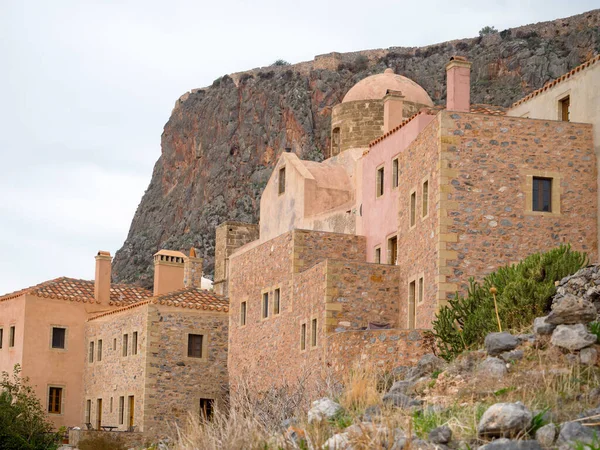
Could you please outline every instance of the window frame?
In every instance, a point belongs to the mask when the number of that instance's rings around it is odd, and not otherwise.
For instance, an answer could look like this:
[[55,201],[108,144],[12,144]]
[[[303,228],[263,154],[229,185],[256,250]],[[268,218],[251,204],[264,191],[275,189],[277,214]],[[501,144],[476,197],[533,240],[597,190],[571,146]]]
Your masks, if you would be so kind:
[[[204,335],[193,333],[188,333],[187,336],[188,337],[187,342],[187,358],[203,359]],[[191,342],[197,338],[201,339],[200,340],[199,350],[200,354],[197,356],[194,354],[197,349],[197,342]]]
[[[562,177],[560,172],[527,170],[528,171],[522,171],[522,191],[524,194],[524,203],[525,215],[534,216],[556,217],[561,215],[561,211]],[[551,212],[533,210],[533,182],[534,178],[542,178],[551,179]]]
[[407,318],[407,327],[410,331],[416,329],[416,307],[417,283],[416,278],[411,278],[408,283],[407,300],[408,311]]
[[8,344],[9,349],[15,347],[16,335],[16,325],[10,325],[9,330],[9,346]]
[[122,336],[122,357],[126,357],[129,355],[129,351],[128,346],[129,348],[129,342],[128,333],[124,333]]
[[285,194],[286,188],[286,166],[284,165],[278,169],[278,176],[277,180],[278,190],[278,195],[282,195]]
[[425,294],[424,274],[420,274],[418,278],[417,285],[417,290],[416,297],[415,308],[424,302]]
[[[565,122],[571,122],[570,117],[571,112],[570,107],[571,106],[570,99],[570,92],[564,93],[559,96],[558,101],[558,120]],[[565,103],[566,105],[566,111],[565,108]],[[565,116],[565,111],[566,113],[566,119]]]
[[307,335],[307,331],[308,327],[306,321],[300,323],[300,351],[303,352],[307,351],[307,340],[306,342]]
[[101,362],[102,361],[103,345],[102,339],[98,339],[97,343],[96,344],[96,360],[97,362]]
[[399,155],[392,159],[392,174],[391,178],[392,183],[391,184],[392,190],[397,189],[398,189],[399,185]]
[[[64,415],[65,397],[65,385],[60,385],[52,384],[47,386],[47,392],[46,397],[47,401],[46,410],[49,415],[55,416],[59,416]],[[53,389],[57,389],[60,391],[59,402],[59,410],[58,412],[50,410],[51,406],[51,393]]]
[[89,364],[93,364],[94,363],[95,355],[95,347],[94,340],[90,340],[88,346],[88,362]]
[[421,185],[421,220],[426,220],[429,216],[430,205],[429,198],[429,177],[427,177],[422,180]]
[[381,245],[379,245],[374,248],[374,263],[377,264],[381,264]]
[[248,304],[247,300],[243,300],[245,301],[240,302],[240,327],[245,327],[247,324]]
[[[204,396],[199,398],[198,403],[198,415],[201,419],[203,418],[207,421],[211,421],[213,416],[216,402],[216,398],[208,397]],[[208,407],[203,410],[203,406],[202,404],[205,400]],[[208,413],[204,412],[208,410]]]
[[136,331],[135,330],[132,334],[131,350],[131,354],[133,355],[137,355],[138,353],[138,332]]
[[385,192],[385,166],[386,165],[382,164],[376,168],[376,181],[375,179],[376,187],[375,185],[376,190],[375,195],[376,193],[376,200],[377,199],[383,196]]
[[118,420],[118,424],[123,426],[124,422],[125,402],[125,396],[119,396],[119,401]]
[[416,211],[417,203],[417,194],[416,189],[412,189],[409,194],[409,203],[408,207],[409,217],[409,230],[416,228],[417,222],[417,215]]
[[[185,333],[184,342],[183,346],[185,349],[183,353],[183,356],[187,361],[206,362],[208,359],[209,344],[210,338],[210,334],[208,330],[199,329],[195,329]],[[189,335],[202,335],[202,342],[201,357],[193,356],[189,356],[188,346],[189,342]]]
[[86,399],[86,405],[85,416],[86,424],[91,424],[91,414],[92,404],[91,399]]
[[[50,327],[50,348],[54,351],[67,351],[67,347],[68,327],[61,325],[55,324],[51,324]],[[61,347],[54,347],[54,330],[56,329],[60,329],[64,330],[63,342],[63,346]]]
[[[532,180],[532,211],[539,212],[543,212],[552,213],[552,191],[553,179],[545,177],[538,177],[534,176]],[[544,197],[545,189],[548,186],[548,196],[549,196],[547,204]],[[549,209],[543,209],[547,206]],[[536,193],[536,187],[537,189],[537,196]]]
[[269,310],[270,312],[269,304],[270,300],[269,299],[269,291],[267,290],[268,291],[263,291],[261,294],[261,320],[267,320],[269,317]]
[[0,349],[4,348],[3,347],[4,330],[4,328],[2,327],[0,327]]
[[281,289],[282,288],[278,287],[273,289],[273,301],[272,314],[273,316],[278,315],[281,313]]
[[[399,239],[397,234],[394,234],[387,236],[386,240],[387,244],[387,265],[397,265],[398,261],[399,251],[398,253],[399,247],[398,248]],[[396,242],[395,243],[395,251],[392,245],[392,241]],[[393,259],[395,254],[395,260]]]
[[311,323],[310,332],[311,332],[310,337],[310,348],[313,349],[317,348],[318,346],[319,341],[318,336],[318,318],[316,317],[312,317],[310,323]]

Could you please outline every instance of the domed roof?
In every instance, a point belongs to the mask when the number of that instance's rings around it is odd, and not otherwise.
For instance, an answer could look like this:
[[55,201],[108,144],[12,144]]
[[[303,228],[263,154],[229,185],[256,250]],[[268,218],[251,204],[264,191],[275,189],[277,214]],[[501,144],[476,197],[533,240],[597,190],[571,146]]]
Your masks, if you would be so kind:
[[433,106],[433,102],[427,93],[420,85],[408,78],[394,73],[393,70],[388,68],[383,73],[370,76],[362,80],[356,84],[348,91],[343,100],[342,103],[354,101],[383,99],[388,90],[398,91],[402,92],[404,100],[428,106]]

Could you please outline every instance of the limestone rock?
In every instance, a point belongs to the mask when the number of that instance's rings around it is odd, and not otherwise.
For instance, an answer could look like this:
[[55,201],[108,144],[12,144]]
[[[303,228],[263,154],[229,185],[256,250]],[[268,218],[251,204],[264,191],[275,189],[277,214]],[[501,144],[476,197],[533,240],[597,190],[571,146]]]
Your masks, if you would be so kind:
[[579,350],[595,343],[597,338],[594,334],[589,333],[585,325],[581,324],[574,325],[559,325],[553,332],[551,340],[552,345],[560,347],[572,351]]
[[596,309],[591,302],[571,294],[568,294],[554,299],[553,303],[552,310],[546,319],[547,323],[556,325],[567,324],[565,325],[585,323],[586,324],[595,320],[597,313]]
[[536,431],[535,437],[542,447],[547,448],[551,448],[556,440],[557,432],[557,428],[555,424],[550,423],[543,426]]
[[416,380],[422,377],[430,375],[437,370],[441,371],[447,367],[447,363],[443,359],[439,358],[432,354],[426,354],[419,360],[416,366],[409,370],[406,376],[407,380]]
[[435,444],[445,444],[449,443],[452,437],[452,432],[450,428],[446,426],[441,426],[434,429],[430,432],[428,436],[429,440]]
[[535,440],[512,440],[505,438],[501,438],[480,447],[479,446],[479,450],[542,450],[540,443]]
[[342,408],[338,403],[334,402],[328,398],[323,398],[312,402],[312,406],[308,413],[308,422],[311,423],[314,421],[319,421],[325,419],[329,419],[335,416]]
[[566,422],[561,425],[559,434],[556,443],[561,448],[575,448],[574,446],[576,442],[588,444],[592,443],[596,433],[591,429],[584,426],[579,422]]
[[478,435],[483,438],[506,437],[513,437],[525,431],[530,427],[532,419],[532,414],[521,402],[515,403],[496,403],[486,410],[481,419],[478,426]]
[[520,360],[523,358],[524,354],[525,353],[521,350],[516,349],[511,351],[500,354],[500,359],[507,363]]
[[588,365],[595,365],[597,361],[597,352],[596,348],[592,347],[586,347],[588,348],[583,348],[580,352],[580,360],[581,364]]
[[412,388],[415,384],[415,381],[402,380],[394,382],[392,386],[388,392],[391,393],[397,393],[408,394]]
[[419,406],[423,403],[420,400],[414,399],[406,395],[399,392],[389,392],[383,396],[383,402],[390,405],[404,409],[409,408],[415,406]]
[[539,317],[534,320],[533,329],[535,334],[544,335],[549,335],[553,332],[556,327],[556,325],[547,322],[547,316]]
[[349,441],[349,437],[348,433],[340,433],[334,435],[325,442],[322,447],[323,450],[348,450],[352,448]]
[[492,357],[488,357],[479,365],[478,369],[478,373],[489,376],[493,378],[503,378],[507,373],[506,363],[498,358]]
[[492,356],[497,356],[504,352],[513,350],[518,346],[519,340],[514,336],[509,333],[505,332],[497,332],[488,334],[485,338],[485,347],[488,354]]

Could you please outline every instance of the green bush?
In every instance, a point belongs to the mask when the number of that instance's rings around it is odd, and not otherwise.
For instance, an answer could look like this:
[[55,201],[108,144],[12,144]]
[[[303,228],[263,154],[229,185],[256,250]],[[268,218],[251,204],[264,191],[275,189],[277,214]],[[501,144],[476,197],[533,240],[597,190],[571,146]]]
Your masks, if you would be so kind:
[[546,314],[550,309],[552,297],[556,291],[555,282],[587,265],[587,255],[571,250],[570,246],[562,246],[542,254],[532,254],[516,265],[502,267],[484,278],[481,284],[471,280],[466,298],[457,295],[454,299],[449,300],[449,305],[441,308],[433,323],[433,332],[441,356],[446,360],[450,360],[463,351],[480,347],[488,333],[498,331],[498,327],[491,288],[494,287],[498,290],[496,295],[500,320],[503,330],[518,330],[530,326],[535,318]]
[[479,36],[483,36],[496,33],[498,32],[496,28],[493,26],[484,26],[479,32]]
[[107,435],[107,434],[94,433],[94,434],[88,437],[81,441],[78,445],[79,450],[126,450],[127,447],[125,445],[118,436]]
[[53,450],[58,447],[59,435],[53,431],[53,426],[48,420],[39,400],[36,396],[34,390],[28,383],[28,378],[22,378],[20,374],[21,370],[19,365],[15,365],[12,377],[6,372],[2,372],[2,377],[0,381],[0,450]]
[[281,59],[277,59],[276,61],[272,63],[272,66],[288,66],[291,64],[285,60]]

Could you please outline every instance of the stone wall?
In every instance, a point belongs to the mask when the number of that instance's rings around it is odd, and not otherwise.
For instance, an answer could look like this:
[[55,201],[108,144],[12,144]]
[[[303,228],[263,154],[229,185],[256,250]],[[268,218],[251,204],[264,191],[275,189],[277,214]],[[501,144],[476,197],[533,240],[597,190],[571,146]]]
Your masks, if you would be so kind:
[[339,259],[349,261],[365,261],[366,255],[366,239],[362,236],[307,230],[293,230],[293,236],[294,254],[293,258],[294,264],[293,269],[295,273],[304,270],[314,264],[327,258]]
[[118,438],[118,440],[124,444],[126,449],[148,447],[151,443],[151,441],[145,433],[135,432],[121,432],[91,431],[85,430],[69,429],[69,445],[76,448],[81,441],[98,436],[106,436],[109,438]]
[[331,130],[340,127],[340,152],[354,148],[367,148],[370,142],[379,137],[383,134],[384,117],[383,112],[383,100],[370,100],[366,101],[356,101],[337,104],[332,110],[331,123]]
[[[593,261],[597,256],[597,209],[596,160],[593,147],[592,127],[586,124],[462,113],[442,112],[441,116],[441,165],[447,167],[441,188],[444,196],[440,205],[442,229],[442,235],[447,237],[445,258],[440,257],[442,269],[447,276],[447,297],[457,289],[465,293],[469,277],[480,278],[501,265],[514,263],[533,253],[548,250],[562,244],[571,244],[574,249],[587,252]],[[553,177],[554,194],[552,213],[531,211],[531,176]]]

